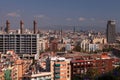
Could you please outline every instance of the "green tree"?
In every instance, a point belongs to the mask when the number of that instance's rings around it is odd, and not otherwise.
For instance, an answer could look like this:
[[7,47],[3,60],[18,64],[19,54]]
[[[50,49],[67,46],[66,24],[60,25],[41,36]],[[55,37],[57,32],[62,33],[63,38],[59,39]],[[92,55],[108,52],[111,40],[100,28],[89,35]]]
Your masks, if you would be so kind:
[[95,68],[88,68],[88,69],[85,76],[91,80],[94,80],[99,74],[97,69]]
[[11,77],[11,70],[7,69],[6,71],[5,69],[4,76],[5,74],[4,78],[5,76],[5,80],[12,80]]
[[76,51],[80,52],[81,50],[81,49],[80,45],[76,45],[73,50]]
[[116,68],[109,72],[104,74],[104,75],[98,77],[97,80],[120,80],[120,67],[116,67]]

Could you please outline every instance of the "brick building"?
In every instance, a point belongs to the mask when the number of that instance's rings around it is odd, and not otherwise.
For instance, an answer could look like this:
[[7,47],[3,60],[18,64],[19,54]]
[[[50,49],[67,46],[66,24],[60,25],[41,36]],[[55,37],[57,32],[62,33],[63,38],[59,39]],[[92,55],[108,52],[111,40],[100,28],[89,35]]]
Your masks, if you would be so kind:
[[76,56],[71,56],[71,58],[73,58],[71,62],[71,79],[73,79],[73,77],[77,75],[80,76],[88,73],[86,72],[90,69],[96,69],[97,73],[99,74],[103,74],[110,71],[114,68],[113,65],[113,58],[109,57],[107,54],[103,53],[104,54],[85,54],[79,55],[73,54]]

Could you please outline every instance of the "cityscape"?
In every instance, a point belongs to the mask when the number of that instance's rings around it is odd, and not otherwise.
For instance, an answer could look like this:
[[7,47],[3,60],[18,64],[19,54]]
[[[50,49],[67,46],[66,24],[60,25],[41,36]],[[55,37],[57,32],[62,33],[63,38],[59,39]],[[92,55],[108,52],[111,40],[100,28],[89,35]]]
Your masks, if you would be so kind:
[[113,2],[115,1],[110,0],[108,5],[104,4],[108,2],[102,0],[98,1],[93,0],[93,2],[89,1],[81,1],[83,0],[75,1],[71,0],[67,1],[62,0],[58,2],[54,0],[49,1],[47,0],[41,1],[43,0],[35,1],[29,0],[24,1],[24,0],[19,1],[15,0],[11,1],[5,1],[1,0],[0,3],[1,7],[0,8],[0,80],[120,80],[120,35],[119,28],[120,24],[119,15],[119,1]]

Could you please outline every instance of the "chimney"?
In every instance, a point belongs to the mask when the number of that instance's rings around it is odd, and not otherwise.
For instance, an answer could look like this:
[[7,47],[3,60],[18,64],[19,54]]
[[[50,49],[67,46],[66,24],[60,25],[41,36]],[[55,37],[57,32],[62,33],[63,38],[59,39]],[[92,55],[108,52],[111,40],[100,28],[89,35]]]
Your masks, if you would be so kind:
[[23,30],[24,24],[22,20],[20,22],[20,34],[23,34]]
[[34,19],[33,24],[34,35],[35,34],[37,33],[37,23]]
[[10,29],[10,23],[7,19],[6,21],[6,33],[9,33]]
[[1,27],[0,30],[3,31],[3,27]]

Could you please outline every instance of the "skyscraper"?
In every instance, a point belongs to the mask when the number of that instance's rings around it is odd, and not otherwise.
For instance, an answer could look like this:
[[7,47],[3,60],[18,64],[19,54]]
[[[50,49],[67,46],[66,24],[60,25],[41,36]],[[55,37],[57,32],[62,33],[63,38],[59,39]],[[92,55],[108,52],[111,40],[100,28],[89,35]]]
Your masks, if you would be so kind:
[[7,19],[6,24],[6,33],[9,33],[10,31],[10,23]]
[[20,24],[20,33],[23,34],[24,33],[23,29],[24,25],[24,23],[21,19]]
[[114,20],[109,20],[107,23],[107,28],[106,32],[107,42],[110,43],[114,43],[116,39],[116,31],[115,30],[116,24]]
[[34,35],[35,34],[37,33],[37,23],[34,19],[33,24]]

